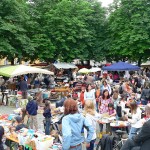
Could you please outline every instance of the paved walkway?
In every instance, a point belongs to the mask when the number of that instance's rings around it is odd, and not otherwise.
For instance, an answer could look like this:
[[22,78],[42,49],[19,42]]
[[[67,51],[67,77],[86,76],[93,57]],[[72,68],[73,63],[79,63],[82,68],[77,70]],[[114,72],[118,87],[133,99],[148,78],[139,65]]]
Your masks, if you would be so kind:
[[[1,105],[0,108],[0,114],[12,114],[13,112],[13,110],[17,109],[14,107],[9,106],[5,106]],[[38,126],[39,130],[43,130],[42,131],[44,130],[43,121],[43,115],[42,114],[38,114],[37,116],[38,120]]]

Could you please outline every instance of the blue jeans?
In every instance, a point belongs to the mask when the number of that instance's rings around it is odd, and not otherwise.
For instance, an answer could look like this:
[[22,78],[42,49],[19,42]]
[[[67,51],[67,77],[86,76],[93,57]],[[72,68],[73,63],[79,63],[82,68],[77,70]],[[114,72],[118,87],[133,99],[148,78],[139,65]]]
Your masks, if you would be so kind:
[[45,133],[46,135],[50,135],[50,130],[51,118],[45,118],[45,122],[46,120],[45,125]]
[[[110,123],[106,123],[106,132],[108,132],[106,133],[111,132],[111,130]],[[99,124],[100,132],[103,132],[103,124]]]
[[98,108],[99,102],[96,102],[96,110],[98,113],[99,109]]
[[94,150],[95,139],[90,142],[90,147],[87,148],[87,150]]
[[141,100],[142,105],[147,105],[148,101],[146,100]]
[[69,150],[82,150],[82,145],[81,145],[79,146],[78,146],[74,148],[70,148]]
[[140,128],[137,128],[131,127],[129,134],[129,137],[127,138],[132,139],[133,135],[134,136],[138,134],[136,133],[140,131]]

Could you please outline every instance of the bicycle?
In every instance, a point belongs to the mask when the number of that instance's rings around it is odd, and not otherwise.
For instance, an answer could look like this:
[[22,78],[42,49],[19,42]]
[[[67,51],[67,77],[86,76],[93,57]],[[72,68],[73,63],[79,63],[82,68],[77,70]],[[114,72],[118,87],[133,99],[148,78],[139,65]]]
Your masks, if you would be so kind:
[[[114,137],[113,150],[120,150],[126,140],[126,139],[123,138],[123,135],[126,134],[126,131],[117,130],[115,133],[116,133],[117,137]],[[96,150],[102,150],[101,145],[102,145],[101,141],[101,139],[97,145]]]
[[53,130],[57,131],[58,135],[58,142],[62,144],[62,133],[60,127],[60,125],[61,119],[63,115],[59,115],[58,119],[54,120],[56,119],[52,119],[51,126],[51,132]]

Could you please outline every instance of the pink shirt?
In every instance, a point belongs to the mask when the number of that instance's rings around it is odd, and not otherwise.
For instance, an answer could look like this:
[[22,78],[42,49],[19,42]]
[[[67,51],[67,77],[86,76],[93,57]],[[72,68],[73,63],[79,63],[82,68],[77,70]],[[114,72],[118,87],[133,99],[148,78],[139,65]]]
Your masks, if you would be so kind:
[[112,99],[110,98],[106,100],[102,99],[102,97],[100,97],[100,101],[101,105],[99,109],[100,114],[107,113],[108,113],[108,104],[111,103],[112,103]]
[[110,110],[108,110],[109,114],[110,115],[114,114],[114,109]]

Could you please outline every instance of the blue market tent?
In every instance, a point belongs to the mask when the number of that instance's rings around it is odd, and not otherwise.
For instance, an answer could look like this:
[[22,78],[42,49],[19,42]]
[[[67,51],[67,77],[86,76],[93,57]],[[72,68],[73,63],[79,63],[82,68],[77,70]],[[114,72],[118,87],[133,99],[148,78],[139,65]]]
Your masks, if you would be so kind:
[[120,60],[120,62],[112,64],[111,66],[102,67],[102,70],[113,71],[135,71],[140,69],[140,67],[133,65],[132,65],[128,63],[122,62]]

